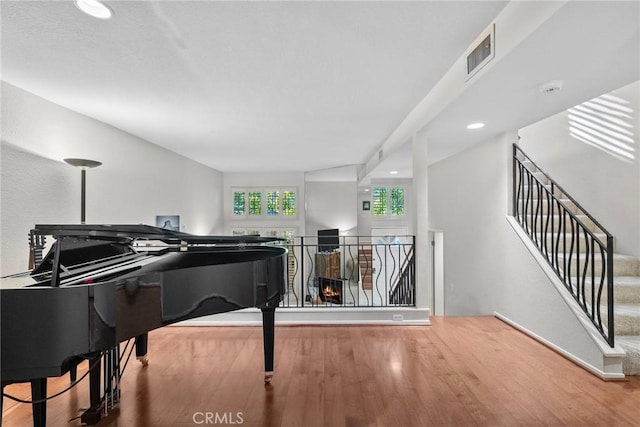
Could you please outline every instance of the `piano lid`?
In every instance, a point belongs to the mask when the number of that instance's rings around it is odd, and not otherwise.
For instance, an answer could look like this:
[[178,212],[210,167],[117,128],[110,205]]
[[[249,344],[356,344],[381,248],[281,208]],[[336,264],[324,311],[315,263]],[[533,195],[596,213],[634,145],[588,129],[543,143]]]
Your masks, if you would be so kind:
[[32,232],[37,235],[49,235],[55,238],[66,237],[76,237],[103,240],[110,240],[125,243],[138,239],[153,240],[158,240],[168,243],[177,243],[215,245],[252,245],[282,241],[285,239],[273,237],[249,236],[203,236],[165,229],[143,224],[117,224],[113,225],[101,224],[56,224],[48,225],[36,224]]

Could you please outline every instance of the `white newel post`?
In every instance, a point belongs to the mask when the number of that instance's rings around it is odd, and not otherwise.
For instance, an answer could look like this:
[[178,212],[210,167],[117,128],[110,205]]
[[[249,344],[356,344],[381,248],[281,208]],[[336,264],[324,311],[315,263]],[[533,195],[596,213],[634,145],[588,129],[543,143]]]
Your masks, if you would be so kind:
[[429,287],[430,280],[429,243],[428,200],[428,154],[427,139],[425,133],[419,133],[414,134],[412,143],[413,165],[413,169],[414,217],[415,222],[414,227],[416,238],[416,308],[432,308],[431,293]]

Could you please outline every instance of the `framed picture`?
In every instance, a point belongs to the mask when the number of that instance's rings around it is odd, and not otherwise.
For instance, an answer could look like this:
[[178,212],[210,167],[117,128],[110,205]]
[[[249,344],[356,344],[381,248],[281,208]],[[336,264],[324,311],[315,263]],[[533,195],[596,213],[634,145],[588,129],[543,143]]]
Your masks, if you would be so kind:
[[156,226],[165,229],[175,231],[180,231],[180,215],[156,215]]
[[370,201],[363,201],[362,204],[362,210],[365,211],[369,211],[370,209]]

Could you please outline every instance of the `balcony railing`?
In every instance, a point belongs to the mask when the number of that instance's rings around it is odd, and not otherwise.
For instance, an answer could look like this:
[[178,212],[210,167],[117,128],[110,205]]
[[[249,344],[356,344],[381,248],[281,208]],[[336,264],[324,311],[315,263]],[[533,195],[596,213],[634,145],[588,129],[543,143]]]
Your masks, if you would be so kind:
[[613,252],[613,236],[608,232],[551,178],[539,169],[519,147],[513,145],[513,215],[518,222],[547,261],[563,284],[611,347],[614,346]]
[[330,251],[319,250],[317,237],[294,237],[288,244],[288,290],[280,307],[306,307],[313,308],[336,307],[354,308],[363,307],[384,307],[415,306],[415,285],[414,236],[398,236],[377,238],[353,236],[340,236],[338,248]]

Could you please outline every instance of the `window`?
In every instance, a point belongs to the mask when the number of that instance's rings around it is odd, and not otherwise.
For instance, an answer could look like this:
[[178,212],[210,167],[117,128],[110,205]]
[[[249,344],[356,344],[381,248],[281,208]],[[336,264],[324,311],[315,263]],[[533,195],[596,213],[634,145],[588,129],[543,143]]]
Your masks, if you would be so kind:
[[372,190],[373,205],[372,212],[374,216],[389,216],[396,217],[405,215],[405,191],[404,187],[374,187]]
[[245,215],[246,211],[246,207],[245,192],[234,192],[233,195],[233,214],[236,215]]
[[296,191],[291,189],[265,188],[255,188],[248,191],[243,189],[232,189],[233,201],[232,201],[234,217],[273,218],[284,217],[289,218],[293,218],[297,215],[296,200]]
[[278,215],[280,211],[280,197],[278,191],[271,191],[267,193],[267,215],[271,216]]
[[283,194],[282,211],[283,215],[288,216],[296,216],[296,193],[293,191],[284,191]]
[[377,216],[381,216],[386,215],[387,207],[387,188],[383,187],[374,187],[372,191],[373,197],[373,215]]
[[404,198],[404,187],[392,187],[391,190],[391,216],[400,216],[404,215],[405,211],[404,212],[405,206],[404,208],[405,203]]
[[249,192],[249,215],[262,215],[262,192]]

